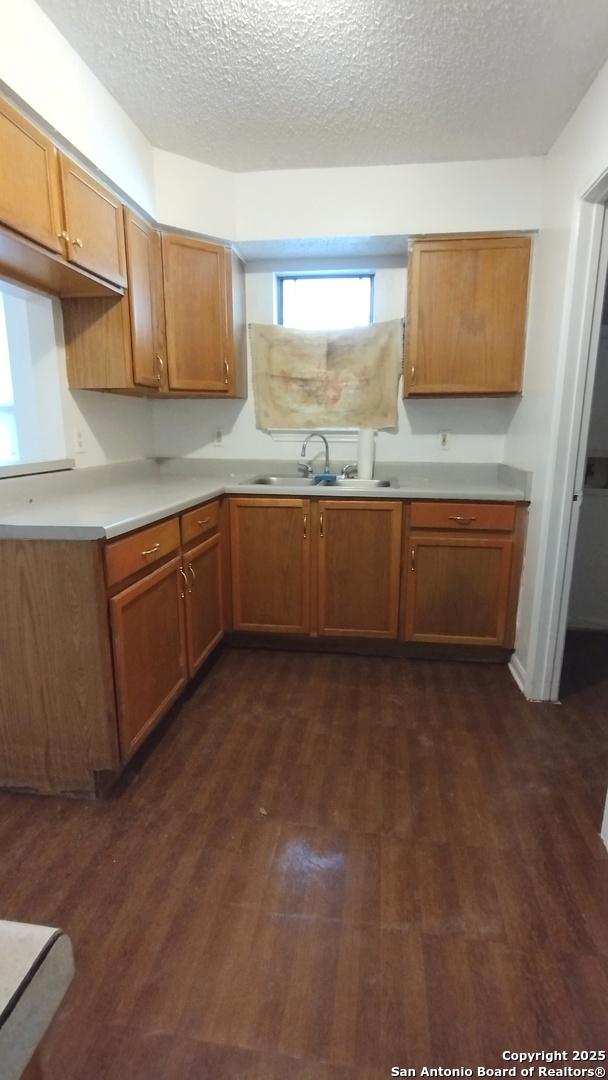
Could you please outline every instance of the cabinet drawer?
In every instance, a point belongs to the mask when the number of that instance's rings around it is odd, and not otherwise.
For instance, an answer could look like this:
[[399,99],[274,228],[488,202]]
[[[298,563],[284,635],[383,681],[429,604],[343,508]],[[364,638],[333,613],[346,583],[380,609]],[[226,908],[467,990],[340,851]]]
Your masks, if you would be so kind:
[[147,567],[155,564],[179,548],[179,525],[177,517],[155,524],[138,532],[110,542],[106,545],[105,552],[106,580],[109,588]]
[[204,536],[217,531],[219,522],[219,500],[195,508],[181,516],[181,529],[182,543],[186,545]]
[[485,530],[512,531],[515,523],[515,504],[502,504],[461,502],[438,502],[412,502],[410,513],[410,528],[421,528],[465,530]]

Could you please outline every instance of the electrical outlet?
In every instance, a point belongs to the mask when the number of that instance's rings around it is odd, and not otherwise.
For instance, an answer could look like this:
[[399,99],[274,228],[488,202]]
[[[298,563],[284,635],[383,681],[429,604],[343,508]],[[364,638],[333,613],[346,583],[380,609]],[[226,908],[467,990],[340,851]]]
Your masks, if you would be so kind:
[[75,454],[82,454],[85,452],[84,439],[84,433],[80,429],[75,432],[74,439],[74,450]]
[[448,447],[448,432],[439,432],[440,444],[440,448],[447,451]]
[[222,430],[217,430],[214,441],[214,445],[219,446],[223,446],[223,434]]

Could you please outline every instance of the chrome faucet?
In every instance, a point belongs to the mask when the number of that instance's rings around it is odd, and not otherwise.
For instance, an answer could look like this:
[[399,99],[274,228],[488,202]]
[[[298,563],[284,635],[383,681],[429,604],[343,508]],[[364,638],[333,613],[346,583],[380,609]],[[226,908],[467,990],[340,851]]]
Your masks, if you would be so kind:
[[311,432],[305,439],[302,445],[301,452],[301,457],[305,457],[306,451],[310,440],[314,438],[318,438],[322,440],[325,450],[324,474],[328,474],[330,470],[329,446],[326,437],[320,432]]

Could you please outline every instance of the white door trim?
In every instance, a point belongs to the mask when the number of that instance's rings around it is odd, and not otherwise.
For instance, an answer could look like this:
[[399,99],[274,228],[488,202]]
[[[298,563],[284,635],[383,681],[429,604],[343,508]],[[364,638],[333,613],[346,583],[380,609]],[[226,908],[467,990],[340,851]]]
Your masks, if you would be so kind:
[[542,579],[535,606],[532,640],[536,643],[527,679],[526,696],[535,700],[558,700],[579,508],[573,501],[579,464],[579,449],[588,436],[589,414],[599,335],[599,323],[596,319],[598,295],[603,296],[608,256],[608,244],[602,242],[606,216],[605,204],[608,199],[608,171],[600,177],[578,203],[574,231],[574,251],[569,270],[565,293],[567,307],[562,338],[564,351],[562,392],[555,435],[549,444],[553,448],[554,470],[541,550],[546,554],[541,561]]

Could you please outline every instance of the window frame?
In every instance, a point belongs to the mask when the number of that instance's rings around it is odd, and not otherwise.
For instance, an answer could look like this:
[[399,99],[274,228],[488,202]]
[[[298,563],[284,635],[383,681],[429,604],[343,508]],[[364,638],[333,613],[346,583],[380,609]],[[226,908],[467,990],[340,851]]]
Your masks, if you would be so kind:
[[276,325],[284,326],[283,318],[284,312],[283,289],[283,282],[287,280],[317,279],[355,279],[370,278],[370,298],[369,325],[374,324],[375,306],[375,271],[360,271],[295,271],[275,272]]

